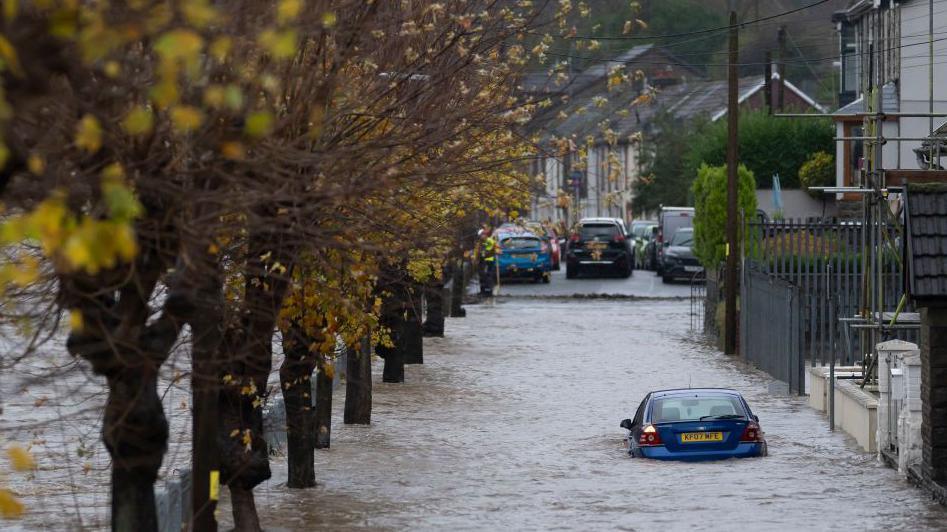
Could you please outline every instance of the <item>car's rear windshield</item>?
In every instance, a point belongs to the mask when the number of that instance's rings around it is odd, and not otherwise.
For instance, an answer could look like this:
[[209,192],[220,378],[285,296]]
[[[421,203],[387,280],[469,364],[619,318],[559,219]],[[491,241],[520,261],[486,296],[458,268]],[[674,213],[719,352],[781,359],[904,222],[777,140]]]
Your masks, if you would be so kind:
[[584,239],[589,239],[597,237],[611,238],[619,232],[618,226],[615,224],[583,224],[580,228],[580,236]]
[[671,243],[672,246],[689,246],[693,244],[693,230],[678,230],[673,236]]
[[643,238],[648,237],[651,235],[654,224],[647,225],[634,225],[632,231],[635,237]]
[[720,417],[727,418],[745,417],[746,413],[740,400],[734,395],[720,395],[690,396],[673,396],[654,399],[651,420],[655,423],[678,421],[690,421],[711,419]]
[[510,237],[501,240],[500,244],[503,249],[515,250],[518,249],[528,249],[540,247],[540,240],[535,237]]

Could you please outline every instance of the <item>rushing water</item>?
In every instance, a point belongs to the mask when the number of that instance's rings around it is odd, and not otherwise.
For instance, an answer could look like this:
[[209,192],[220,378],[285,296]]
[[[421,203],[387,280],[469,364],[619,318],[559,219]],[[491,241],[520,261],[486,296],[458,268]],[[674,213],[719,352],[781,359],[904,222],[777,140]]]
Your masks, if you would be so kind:
[[[318,488],[300,491],[284,488],[285,463],[275,460],[274,479],[256,490],[264,525],[269,530],[353,529],[668,530],[820,530],[941,529],[947,512],[855,446],[853,439],[828,430],[826,420],[802,400],[772,393],[773,382],[761,373],[743,368],[703,343],[689,330],[688,302],[601,302],[510,301],[468,308],[468,318],[448,320],[448,337],[426,341],[425,365],[408,367],[406,384],[375,384],[373,423],[369,428],[341,425],[342,389],[336,397],[332,449],[316,453]],[[647,391],[688,385],[732,387],[742,392],[760,418],[769,443],[770,457],[697,464],[652,462],[627,456],[619,421],[631,415]],[[220,516],[227,522],[226,500]]]

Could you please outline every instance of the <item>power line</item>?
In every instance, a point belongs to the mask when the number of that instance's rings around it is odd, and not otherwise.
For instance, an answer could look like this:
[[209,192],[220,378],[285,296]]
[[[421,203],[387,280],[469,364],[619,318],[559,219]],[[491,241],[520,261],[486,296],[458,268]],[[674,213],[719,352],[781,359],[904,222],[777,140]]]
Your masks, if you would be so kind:
[[[613,41],[642,40],[648,40],[679,37],[683,37],[723,31],[727,31],[732,27],[729,25],[680,33],[646,36],[601,36],[597,37],[593,36],[568,36],[569,39],[584,40]],[[811,4],[797,8],[772,15],[736,24],[736,28],[741,28],[746,26],[763,22],[806,10],[829,2],[831,0],[819,0]]]
[[[726,67],[728,63],[689,63],[677,61],[641,61],[633,59],[625,60],[610,58],[599,58],[588,56],[575,55],[563,50],[549,48],[545,53],[557,57],[587,60],[592,62],[607,63],[635,64],[640,65],[667,66],[700,67]],[[839,60],[844,56],[834,55],[819,58],[799,60],[788,60],[782,62],[785,64],[799,64]],[[878,51],[878,53],[902,49],[914,46],[927,45],[926,41],[889,47]],[[737,63],[737,66],[765,66],[766,63],[756,62]],[[934,39],[933,42],[947,41],[947,36],[939,39]]]

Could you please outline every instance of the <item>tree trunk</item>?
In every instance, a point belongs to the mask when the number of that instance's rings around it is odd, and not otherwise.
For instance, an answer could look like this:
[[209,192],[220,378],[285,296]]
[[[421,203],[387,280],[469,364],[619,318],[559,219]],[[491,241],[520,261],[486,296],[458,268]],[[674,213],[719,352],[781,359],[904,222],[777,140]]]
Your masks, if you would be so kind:
[[253,494],[252,488],[245,488],[235,483],[229,486],[234,519],[235,525],[234,532],[262,532]]
[[405,317],[404,330],[400,347],[403,351],[404,364],[423,364],[423,335],[422,312],[423,287],[413,282],[409,281],[404,293],[406,310]]
[[283,332],[283,344],[284,360],[280,369],[280,381],[286,415],[288,476],[287,488],[306,488],[315,486],[314,456],[313,451],[315,447],[314,432],[314,423],[311,390],[311,377],[316,364],[316,355],[310,352],[309,347],[311,343],[300,326],[294,323],[289,329]]
[[406,327],[407,313],[405,290],[407,275],[405,268],[406,260],[401,266],[391,265],[384,267],[380,273],[376,291],[382,298],[382,302],[379,319],[380,325],[388,330],[391,346],[380,344],[376,347],[377,354],[385,360],[382,378],[383,382],[397,383],[404,382],[404,358],[403,339]]
[[371,360],[372,348],[371,339],[368,334],[361,342],[357,349],[349,348],[347,357],[346,388],[344,418],[344,424],[370,424],[371,420],[372,398],[372,383]]
[[221,478],[225,480],[232,494],[235,529],[239,531],[259,531],[259,521],[253,501],[253,488],[271,477],[268,446],[263,436],[262,402],[267,389],[267,383],[272,367],[272,340],[279,312],[289,285],[289,276],[269,270],[269,265],[279,263],[290,273],[296,258],[292,249],[283,243],[280,234],[270,230],[269,224],[261,223],[260,227],[253,227],[248,238],[247,259],[240,324],[228,330],[223,341],[220,403],[219,408],[218,439],[221,461]]
[[112,531],[157,531],[158,526],[154,492],[154,480],[113,463],[111,480],[112,484]]
[[326,369],[329,363],[322,357],[320,357],[319,370],[316,379],[315,420],[315,449],[330,448],[333,386],[333,377]]
[[464,281],[464,262],[462,258],[457,258],[452,261],[453,266],[451,270],[451,278],[450,317],[465,317],[466,313],[462,306],[465,290]]
[[432,278],[429,282],[425,284],[424,298],[426,303],[426,314],[423,329],[424,336],[435,337],[443,337],[445,325],[444,308],[445,299],[447,299],[443,278]]
[[133,371],[109,379],[110,394],[107,402],[103,430],[103,438],[112,459],[112,528],[116,531],[157,531],[157,517],[154,494],[154,485],[167,445],[168,425],[156,387],[156,378],[154,374],[142,376]]
[[[193,296],[193,309],[188,318],[192,336],[192,373],[191,378],[193,414],[192,423],[192,466],[190,531],[215,531],[217,527],[216,513],[217,496],[211,493],[211,472],[218,472],[217,489],[219,494],[220,455],[217,436],[219,384],[219,361],[218,356],[222,341],[223,301],[223,280],[215,264],[216,272],[208,276],[205,284]],[[210,262],[216,262],[212,257],[204,257]]]
[[390,332],[392,345],[391,347],[380,345],[377,348],[377,353],[385,360],[382,378],[383,382],[394,383],[399,383],[404,382],[404,350],[402,345],[405,326],[404,311],[398,312],[396,311],[386,318],[383,313],[382,320],[382,324],[388,328]]
[[[178,336],[183,323],[175,313],[179,299],[176,286],[171,286],[160,315],[149,323],[153,310],[149,305],[149,300],[165,265],[153,252],[143,251],[130,271],[103,272],[105,279],[85,277],[81,274],[59,278],[59,304],[81,313],[84,326],[71,331],[65,344],[69,353],[88,362],[95,374],[107,377],[108,395],[103,416],[102,439],[112,459],[112,530],[157,531],[157,519],[153,487],[167,447],[168,425],[157,389],[157,374]],[[105,292],[98,289],[110,282],[119,289]]]

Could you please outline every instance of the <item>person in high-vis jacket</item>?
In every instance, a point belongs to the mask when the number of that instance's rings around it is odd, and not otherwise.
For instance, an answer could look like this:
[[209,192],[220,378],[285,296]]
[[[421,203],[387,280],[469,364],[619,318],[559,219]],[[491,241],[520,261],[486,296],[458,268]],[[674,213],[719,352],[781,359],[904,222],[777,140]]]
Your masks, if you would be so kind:
[[496,266],[497,243],[489,228],[484,228],[480,233],[478,252],[480,268],[480,290],[482,295],[492,295],[496,277]]

